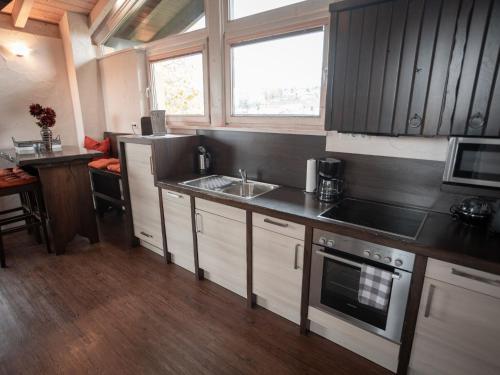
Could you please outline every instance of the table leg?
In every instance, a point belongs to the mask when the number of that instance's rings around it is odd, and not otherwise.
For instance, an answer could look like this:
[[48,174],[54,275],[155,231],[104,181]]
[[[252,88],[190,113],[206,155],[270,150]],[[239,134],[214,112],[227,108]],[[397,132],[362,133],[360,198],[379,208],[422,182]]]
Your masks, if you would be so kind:
[[56,254],[64,254],[66,245],[78,234],[89,239],[90,243],[95,243],[99,241],[96,218],[93,206],[87,163],[77,162],[70,163],[49,165],[38,168],[41,185],[51,233],[52,241]]

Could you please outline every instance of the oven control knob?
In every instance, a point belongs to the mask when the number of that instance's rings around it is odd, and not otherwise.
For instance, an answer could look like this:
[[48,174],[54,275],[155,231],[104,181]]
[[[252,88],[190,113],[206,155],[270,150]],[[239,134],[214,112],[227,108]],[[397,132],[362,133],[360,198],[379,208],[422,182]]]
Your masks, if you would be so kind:
[[403,265],[403,261],[401,259],[397,259],[395,260],[395,264],[397,267],[401,267]]
[[318,241],[320,243],[318,244],[325,245],[326,243],[326,238],[324,237],[320,237]]
[[381,259],[381,255],[379,253],[375,253],[374,256],[373,256],[375,260],[380,260]]
[[335,243],[334,242],[333,240],[328,240],[327,242],[327,246],[329,247],[333,247]]
[[366,257],[370,257],[371,255],[371,251],[367,250],[366,249],[363,253]]
[[389,263],[393,262],[392,261],[392,258],[388,256],[386,257],[384,257],[384,262]]

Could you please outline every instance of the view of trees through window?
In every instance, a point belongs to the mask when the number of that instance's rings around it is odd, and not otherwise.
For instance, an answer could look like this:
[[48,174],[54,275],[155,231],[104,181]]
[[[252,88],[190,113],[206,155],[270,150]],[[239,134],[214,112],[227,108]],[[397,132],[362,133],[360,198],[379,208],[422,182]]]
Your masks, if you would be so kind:
[[151,64],[155,98],[157,109],[164,109],[168,115],[197,116],[201,116],[205,115],[204,100],[203,57],[202,52],[194,54],[167,59],[155,62]]
[[320,116],[321,85],[323,57],[323,43],[324,33],[323,29],[316,29],[311,31],[248,43],[231,46],[232,70],[232,115],[239,116]]

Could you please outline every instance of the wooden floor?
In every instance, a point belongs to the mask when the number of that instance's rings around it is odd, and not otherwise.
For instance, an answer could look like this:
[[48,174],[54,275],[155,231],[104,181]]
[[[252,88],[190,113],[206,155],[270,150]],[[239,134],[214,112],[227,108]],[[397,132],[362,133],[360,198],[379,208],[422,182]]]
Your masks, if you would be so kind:
[[174,265],[165,265],[160,257],[142,248],[129,250],[123,243],[122,224],[112,214],[101,224],[102,242],[91,246],[83,239],[77,239],[71,245],[67,254],[61,256],[49,255],[25,233],[15,234],[5,238],[9,269],[0,270],[0,374],[287,374],[388,374],[382,368],[316,335],[301,336],[297,326],[261,308],[248,310],[242,298],[208,281],[197,282],[190,273]]

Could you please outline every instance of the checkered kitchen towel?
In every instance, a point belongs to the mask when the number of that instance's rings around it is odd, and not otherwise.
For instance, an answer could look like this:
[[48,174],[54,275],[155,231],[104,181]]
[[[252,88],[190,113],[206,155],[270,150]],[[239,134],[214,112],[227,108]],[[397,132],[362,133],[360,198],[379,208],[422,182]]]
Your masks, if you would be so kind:
[[358,295],[358,301],[363,304],[370,306],[383,311],[387,311],[392,285],[392,273],[387,271],[364,264],[362,265]]

